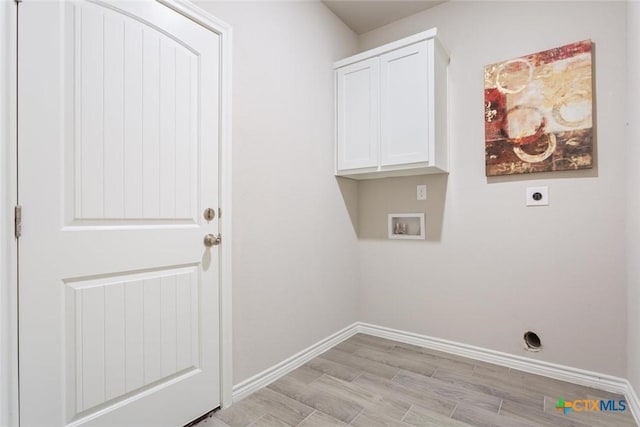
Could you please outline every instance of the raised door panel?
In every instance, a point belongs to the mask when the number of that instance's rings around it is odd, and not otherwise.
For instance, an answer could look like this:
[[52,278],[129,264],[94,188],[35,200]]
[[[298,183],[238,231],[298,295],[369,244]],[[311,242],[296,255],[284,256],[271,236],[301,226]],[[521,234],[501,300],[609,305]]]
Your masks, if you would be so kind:
[[387,166],[428,162],[430,158],[430,142],[432,138],[433,126],[431,117],[433,110],[432,95],[430,91],[430,81],[433,77],[430,72],[433,54],[433,42],[429,40],[392,51],[380,57],[381,97],[381,166]]
[[195,224],[198,192],[197,133],[192,124],[198,115],[198,54],[177,40],[135,19],[96,5],[84,4],[74,9],[76,55],[71,59],[75,73],[73,80],[76,102],[74,130],[75,138],[68,138],[69,152],[75,152],[75,174],[68,181],[73,199],[68,198],[67,223],[73,225],[92,223],[104,225],[135,224],[152,221]]
[[80,413],[129,395],[134,395],[144,388],[199,368],[198,313],[198,269],[193,266],[98,278],[77,279],[66,282],[67,329],[70,333],[67,342],[67,354],[73,355],[74,386],[70,388],[70,398],[75,404],[75,412]]
[[378,163],[379,141],[378,125],[379,119],[379,62],[377,57],[337,69],[337,170],[345,170],[372,167],[376,167]]

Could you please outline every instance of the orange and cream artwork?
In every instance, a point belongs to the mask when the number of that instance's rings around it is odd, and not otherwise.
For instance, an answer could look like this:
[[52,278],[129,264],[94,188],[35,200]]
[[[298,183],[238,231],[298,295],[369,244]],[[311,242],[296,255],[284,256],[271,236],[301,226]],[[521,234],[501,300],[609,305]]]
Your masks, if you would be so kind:
[[593,168],[592,46],[592,41],[587,40],[486,66],[484,98],[486,175],[493,176],[540,172],[584,169]]

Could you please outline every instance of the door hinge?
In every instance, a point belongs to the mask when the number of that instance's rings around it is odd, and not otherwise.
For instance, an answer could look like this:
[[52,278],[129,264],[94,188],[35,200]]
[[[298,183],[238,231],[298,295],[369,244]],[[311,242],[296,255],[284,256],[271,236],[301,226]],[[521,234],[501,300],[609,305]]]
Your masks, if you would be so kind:
[[221,218],[222,212],[221,213],[221,208],[218,208],[218,218]]
[[14,221],[15,227],[14,229],[16,238],[20,238],[22,233],[22,206],[18,205],[14,207]]

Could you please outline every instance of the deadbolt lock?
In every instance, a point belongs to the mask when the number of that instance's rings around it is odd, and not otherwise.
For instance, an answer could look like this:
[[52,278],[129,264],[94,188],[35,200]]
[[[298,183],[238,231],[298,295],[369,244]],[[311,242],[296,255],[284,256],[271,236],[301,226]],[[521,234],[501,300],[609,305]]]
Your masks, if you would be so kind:
[[212,208],[207,208],[204,210],[203,217],[206,219],[204,220],[210,221],[214,219],[216,214],[214,209]]

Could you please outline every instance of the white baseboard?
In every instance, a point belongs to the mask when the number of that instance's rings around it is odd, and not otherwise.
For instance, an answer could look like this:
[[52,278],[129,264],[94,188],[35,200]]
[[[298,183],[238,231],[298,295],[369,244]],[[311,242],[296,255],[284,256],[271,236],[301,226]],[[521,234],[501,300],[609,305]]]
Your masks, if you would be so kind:
[[627,379],[548,362],[474,346],[446,340],[359,322],[358,327],[358,332],[439,351],[493,364],[504,366],[522,371],[597,389],[624,395],[636,421],[640,426],[640,401],[633,388]]
[[627,390],[626,380],[622,378],[538,360],[456,342],[363,323],[359,323],[359,332],[375,336],[448,353],[515,369],[522,371],[597,389],[622,394]]
[[360,322],[355,323],[309,347],[284,361],[252,377],[233,387],[233,402],[240,400],[255,391],[273,382],[334,346],[358,333],[362,333],[460,356],[511,368],[530,373],[614,393],[623,394],[636,421],[640,426],[640,400],[627,379],[534,359],[456,342],[398,330]]
[[343,341],[349,338],[358,332],[358,322],[347,327],[316,343],[283,361],[240,383],[233,386],[232,397],[233,402],[240,400],[252,393],[266,386],[299,367]]
[[628,380],[626,381],[627,385],[627,390],[625,393],[625,398],[637,424],[640,425],[640,400],[633,387]]

